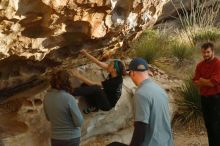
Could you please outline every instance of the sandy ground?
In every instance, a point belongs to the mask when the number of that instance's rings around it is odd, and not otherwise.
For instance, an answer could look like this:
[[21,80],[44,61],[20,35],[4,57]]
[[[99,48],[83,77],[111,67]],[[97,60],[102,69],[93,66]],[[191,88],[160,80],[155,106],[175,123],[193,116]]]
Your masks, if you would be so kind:
[[[200,134],[191,134],[185,130],[181,130],[177,129],[173,134],[174,138],[174,145],[177,146],[208,146],[208,142],[206,132],[200,132]],[[117,135],[110,135],[100,136],[95,139],[89,141],[91,142],[87,143],[82,144],[82,146],[105,146],[113,141],[117,141],[121,142],[126,141],[130,141],[132,135],[133,129],[134,128],[129,128],[127,129],[117,133]],[[126,135],[121,135],[124,134]],[[116,140],[113,140],[114,139]]]
[[205,132],[203,132],[200,134],[190,134],[187,132],[185,132],[181,131],[183,132],[177,131],[179,132],[174,133],[174,145],[177,146],[208,146],[208,142],[207,137]]

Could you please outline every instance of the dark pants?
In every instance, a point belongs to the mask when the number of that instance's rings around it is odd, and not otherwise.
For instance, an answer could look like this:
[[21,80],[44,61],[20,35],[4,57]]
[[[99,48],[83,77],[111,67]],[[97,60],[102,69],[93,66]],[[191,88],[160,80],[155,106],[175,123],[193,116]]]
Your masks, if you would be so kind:
[[107,145],[108,146],[129,146],[127,145],[122,143],[116,142],[114,142]]
[[208,96],[202,96],[201,98],[202,110],[205,123],[205,125],[207,130],[209,143],[209,146],[220,146],[220,94],[216,94],[218,95]]
[[73,138],[75,139],[65,140],[61,140],[51,139],[51,146],[80,146],[80,138]]
[[73,94],[75,96],[83,96],[86,100],[90,106],[93,106],[104,111],[109,111],[112,107],[108,99],[106,94],[105,93],[101,88],[100,86],[95,85],[89,86],[84,84],[78,88],[75,88]]

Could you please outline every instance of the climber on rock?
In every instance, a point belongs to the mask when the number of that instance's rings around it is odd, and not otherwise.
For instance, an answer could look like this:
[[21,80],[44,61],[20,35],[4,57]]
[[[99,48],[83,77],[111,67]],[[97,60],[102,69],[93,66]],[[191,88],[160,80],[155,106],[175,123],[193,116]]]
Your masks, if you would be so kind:
[[95,82],[88,79],[75,70],[70,70],[73,76],[79,79],[84,82],[80,87],[73,89],[75,90],[71,93],[75,96],[83,96],[86,100],[89,106],[85,109],[82,111],[86,114],[90,113],[91,112],[98,111],[99,109],[104,111],[108,111],[112,109],[115,106],[121,95],[123,79],[122,76],[126,74],[125,68],[123,64],[120,60],[115,60],[108,64],[105,63],[100,61],[91,55],[85,50],[84,49],[79,52],[84,55],[93,62],[105,70],[109,73],[108,78],[101,82]]

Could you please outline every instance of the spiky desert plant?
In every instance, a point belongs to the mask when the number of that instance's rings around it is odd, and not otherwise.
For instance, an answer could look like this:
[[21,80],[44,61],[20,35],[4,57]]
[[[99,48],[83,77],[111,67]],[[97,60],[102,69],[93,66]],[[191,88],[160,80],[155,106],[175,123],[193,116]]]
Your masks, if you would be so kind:
[[184,84],[182,86],[179,91],[181,98],[175,99],[175,104],[177,108],[176,113],[175,111],[174,116],[172,122],[174,124],[176,124],[177,123],[187,127],[201,128],[203,123],[201,105],[201,100],[200,95],[198,89],[195,85],[190,77],[189,79],[185,80]]

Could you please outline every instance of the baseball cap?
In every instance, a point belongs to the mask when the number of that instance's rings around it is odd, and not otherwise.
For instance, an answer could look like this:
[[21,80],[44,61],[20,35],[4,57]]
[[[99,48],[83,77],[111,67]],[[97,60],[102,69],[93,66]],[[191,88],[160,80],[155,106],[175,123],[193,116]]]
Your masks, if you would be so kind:
[[130,62],[129,67],[127,70],[128,71],[144,71],[148,70],[148,64],[146,60],[140,57],[136,57],[138,58],[135,58]]

